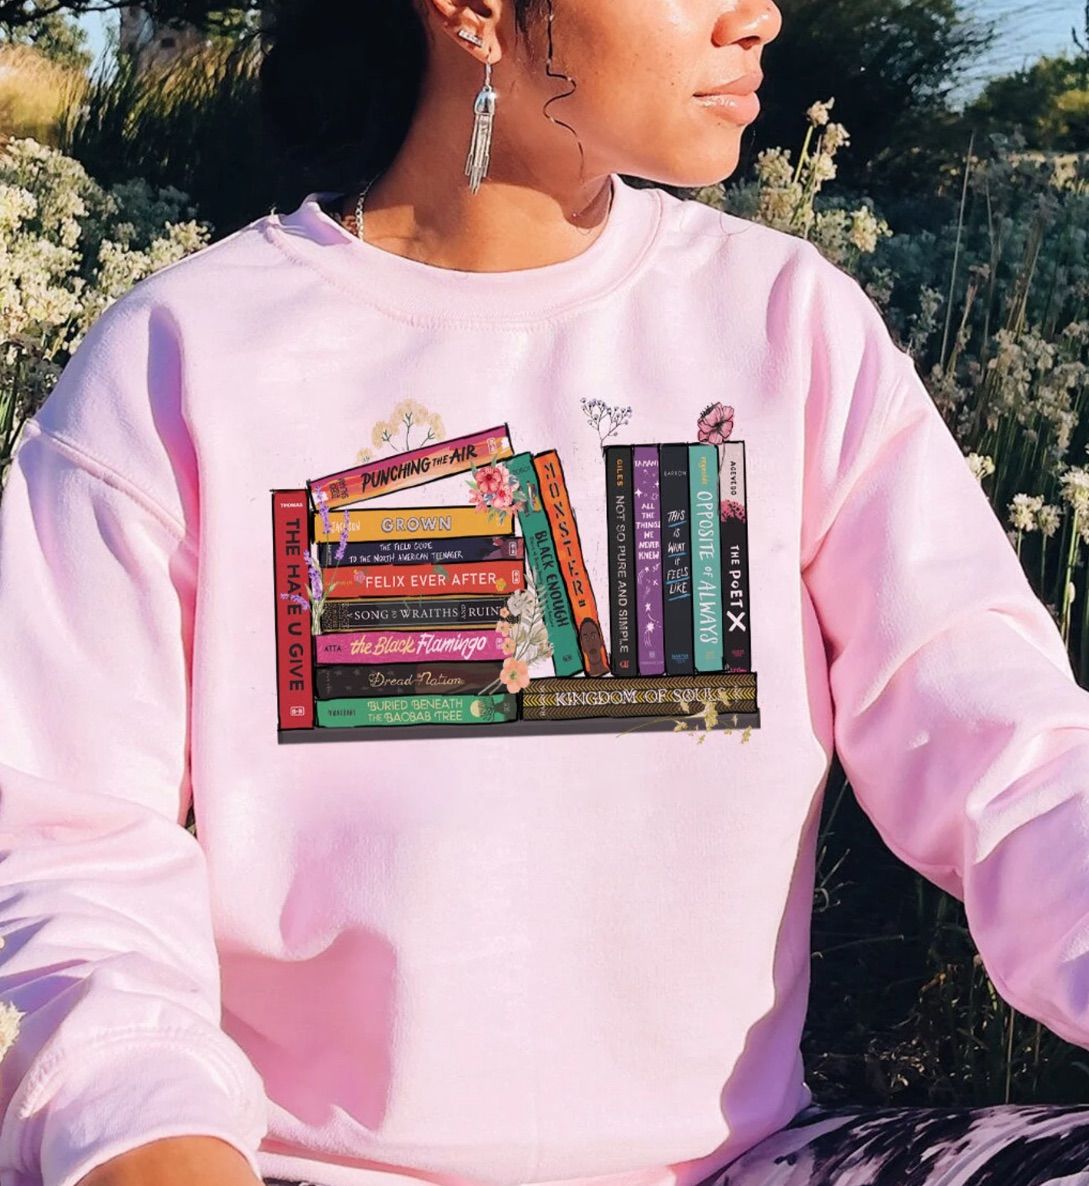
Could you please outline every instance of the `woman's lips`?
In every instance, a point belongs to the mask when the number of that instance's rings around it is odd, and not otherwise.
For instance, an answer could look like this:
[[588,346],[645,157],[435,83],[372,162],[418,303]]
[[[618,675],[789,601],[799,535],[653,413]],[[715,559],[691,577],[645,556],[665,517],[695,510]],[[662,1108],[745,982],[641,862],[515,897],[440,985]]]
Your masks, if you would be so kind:
[[755,120],[760,110],[760,102],[755,90],[739,94],[722,93],[695,95],[696,101],[715,114],[741,124],[746,124]]

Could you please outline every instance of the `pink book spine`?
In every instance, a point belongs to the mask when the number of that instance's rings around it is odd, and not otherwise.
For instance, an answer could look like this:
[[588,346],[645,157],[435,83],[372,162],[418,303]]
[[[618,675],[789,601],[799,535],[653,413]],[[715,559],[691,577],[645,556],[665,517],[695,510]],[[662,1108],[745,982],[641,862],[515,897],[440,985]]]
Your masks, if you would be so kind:
[[493,629],[400,630],[326,633],[315,636],[317,663],[381,663],[444,659],[460,661],[483,660],[490,661],[503,660],[506,656],[502,648],[503,637]]
[[307,485],[315,505],[320,507],[321,501],[330,510],[352,503],[468,471],[474,466],[485,466],[513,454],[508,426],[504,425],[450,440],[435,442],[419,448],[380,459],[308,481]]

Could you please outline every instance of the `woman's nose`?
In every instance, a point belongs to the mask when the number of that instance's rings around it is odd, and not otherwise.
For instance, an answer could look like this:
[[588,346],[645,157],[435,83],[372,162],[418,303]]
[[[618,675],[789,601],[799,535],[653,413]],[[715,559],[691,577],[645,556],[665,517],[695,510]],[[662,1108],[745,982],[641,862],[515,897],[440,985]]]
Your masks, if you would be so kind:
[[721,15],[716,27],[716,45],[735,44],[747,50],[774,40],[782,29],[782,14],[774,0],[736,0]]

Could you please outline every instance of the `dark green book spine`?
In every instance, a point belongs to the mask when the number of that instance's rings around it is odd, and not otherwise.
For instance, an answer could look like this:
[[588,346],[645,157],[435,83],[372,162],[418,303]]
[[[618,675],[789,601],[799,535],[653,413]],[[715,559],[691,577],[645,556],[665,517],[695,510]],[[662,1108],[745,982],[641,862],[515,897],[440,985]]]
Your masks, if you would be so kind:
[[378,727],[404,725],[444,723],[457,724],[483,724],[514,720],[517,715],[517,695],[509,692],[485,695],[425,695],[368,697],[319,700],[315,702],[316,722],[319,727]]

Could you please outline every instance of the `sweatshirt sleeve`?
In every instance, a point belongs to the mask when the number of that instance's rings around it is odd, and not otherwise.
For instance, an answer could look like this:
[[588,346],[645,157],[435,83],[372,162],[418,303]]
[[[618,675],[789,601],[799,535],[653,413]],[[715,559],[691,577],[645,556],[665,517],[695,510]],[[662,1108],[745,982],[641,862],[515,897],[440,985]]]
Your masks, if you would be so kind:
[[197,552],[193,528],[147,488],[77,438],[80,417],[93,407],[102,443],[144,466],[160,443],[139,437],[143,384],[165,382],[173,364],[149,348],[148,326],[127,307],[92,328],[39,413],[24,426],[0,499],[0,1003],[13,1036],[0,1062],[0,1182],[5,1186],[71,1186],[101,1162],[153,1139],[181,1135],[215,1136],[238,1148],[260,1180],[256,1150],[268,1127],[262,1079],[242,1051],[221,1029],[220,978],[204,850],[184,825],[192,797],[188,765],[189,678]]
[[1059,628],[1032,588],[1002,524],[908,356],[894,344],[877,310],[854,281],[837,274],[813,309],[817,344],[806,418],[802,575],[824,638],[832,702],[835,746],[858,801],[894,854],[962,902],[982,963],[1005,1001],[1070,1042],[1089,1048],[1089,693],[1077,684]]

